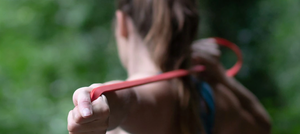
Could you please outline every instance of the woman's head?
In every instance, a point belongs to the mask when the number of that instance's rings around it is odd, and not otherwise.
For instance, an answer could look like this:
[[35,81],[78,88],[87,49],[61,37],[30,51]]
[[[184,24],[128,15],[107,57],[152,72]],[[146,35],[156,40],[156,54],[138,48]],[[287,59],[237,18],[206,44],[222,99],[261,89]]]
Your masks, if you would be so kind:
[[[126,51],[127,47],[125,41],[131,36],[139,37],[143,41],[143,45],[146,45],[153,60],[160,69],[164,72],[176,69],[188,69],[190,66],[191,53],[190,51],[192,43],[197,33],[199,20],[196,4],[196,0],[118,0],[117,10],[116,14],[117,20],[117,38],[119,53],[121,60],[125,66],[128,59]],[[195,124],[199,125],[198,119],[196,122],[195,117],[197,113],[197,107],[194,103],[196,99],[192,85],[189,78],[182,78],[177,80],[175,84],[178,89],[179,101],[181,108],[179,115],[180,117],[179,121],[181,125],[181,133],[194,133]]]
[[[198,24],[198,15],[195,0],[118,0],[117,9],[117,21],[121,22],[122,32],[123,36],[128,36],[130,24],[126,23],[129,19],[133,26],[137,35],[141,37],[141,38],[150,50],[152,58],[163,71],[167,71],[172,70],[175,68],[181,68],[180,62],[184,62],[185,58],[189,57],[190,52],[190,46],[197,32]],[[120,52],[120,56],[126,61],[126,56],[125,52]],[[119,48],[124,49],[125,46],[119,45]]]

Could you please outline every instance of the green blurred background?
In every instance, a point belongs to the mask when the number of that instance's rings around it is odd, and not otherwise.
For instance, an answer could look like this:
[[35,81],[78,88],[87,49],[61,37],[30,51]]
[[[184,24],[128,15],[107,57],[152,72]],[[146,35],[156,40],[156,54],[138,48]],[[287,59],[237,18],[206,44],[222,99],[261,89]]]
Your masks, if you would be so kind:
[[[115,1],[107,0],[84,0],[80,1],[70,0],[0,0],[0,134],[67,134],[67,115],[69,110],[73,108],[71,97],[73,93],[77,88],[99,82],[126,78],[126,74],[118,60],[112,28],[112,24],[115,8]],[[272,118],[274,134],[300,134],[300,109],[299,105],[300,101],[298,86],[300,88],[300,25],[300,0],[213,0],[200,0],[199,5],[199,11],[201,15],[201,24],[199,38],[215,36],[222,37],[234,42],[242,49],[245,61],[244,65],[237,78],[259,98],[270,114]],[[230,52],[224,51],[222,61],[228,68],[235,60]]]

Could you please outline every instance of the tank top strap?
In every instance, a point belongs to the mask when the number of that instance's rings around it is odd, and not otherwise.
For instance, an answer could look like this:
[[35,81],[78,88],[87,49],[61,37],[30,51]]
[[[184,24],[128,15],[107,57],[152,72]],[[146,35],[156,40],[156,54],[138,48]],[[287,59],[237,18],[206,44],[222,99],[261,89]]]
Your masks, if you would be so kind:
[[212,134],[214,125],[215,115],[215,103],[214,98],[213,91],[209,85],[209,84],[203,81],[201,81],[194,79],[193,81],[195,82],[197,91],[198,91],[200,98],[200,114],[201,120],[205,130],[206,134]]

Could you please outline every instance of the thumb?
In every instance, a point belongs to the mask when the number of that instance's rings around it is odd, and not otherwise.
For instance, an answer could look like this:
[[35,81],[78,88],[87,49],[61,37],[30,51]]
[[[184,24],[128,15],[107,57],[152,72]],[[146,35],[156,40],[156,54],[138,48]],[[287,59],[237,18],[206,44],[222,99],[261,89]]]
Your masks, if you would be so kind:
[[[92,115],[93,114],[91,102],[90,96],[89,89],[84,89],[86,90],[82,90],[82,92],[78,94],[78,102],[77,100],[79,110],[82,117],[88,117]],[[85,88],[89,88],[91,87],[87,87]]]

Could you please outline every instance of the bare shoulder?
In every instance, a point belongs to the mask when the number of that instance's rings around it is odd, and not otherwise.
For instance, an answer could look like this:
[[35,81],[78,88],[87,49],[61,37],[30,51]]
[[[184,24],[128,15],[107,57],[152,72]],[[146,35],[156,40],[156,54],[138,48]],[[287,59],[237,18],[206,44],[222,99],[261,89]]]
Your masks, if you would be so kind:
[[146,132],[150,134],[153,133],[162,134],[166,134],[173,133],[175,126],[174,122],[176,122],[176,112],[177,104],[175,92],[171,87],[169,81],[160,81],[162,82],[157,82],[136,87],[132,89],[135,93],[137,98],[137,102],[133,109],[121,125],[123,129],[130,133],[144,133]]
[[175,93],[175,92],[171,87],[169,82],[167,81],[160,81],[162,82],[157,82],[148,84],[141,86],[139,86],[133,89],[139,93],[144,93],[153,95],[155,95],[151,97],[158,97],[163,95],[164,96],[169,96]]
[[[161,97],[166,97],[170,99],[176,99],[177,93],[176,89],[172,89],[171,86],[170,82],[166,80],[167,81],[164,81],[156,82],[140,86],[134,87],[133,89],[135,92],[138,98],[143,97],[143,99],[148,99],[146,98],[153,99],[155,98],[158,99]],[[133,78],[127,79],[129,80],[133,80],[148,77],[146,76],[138,76]]]

